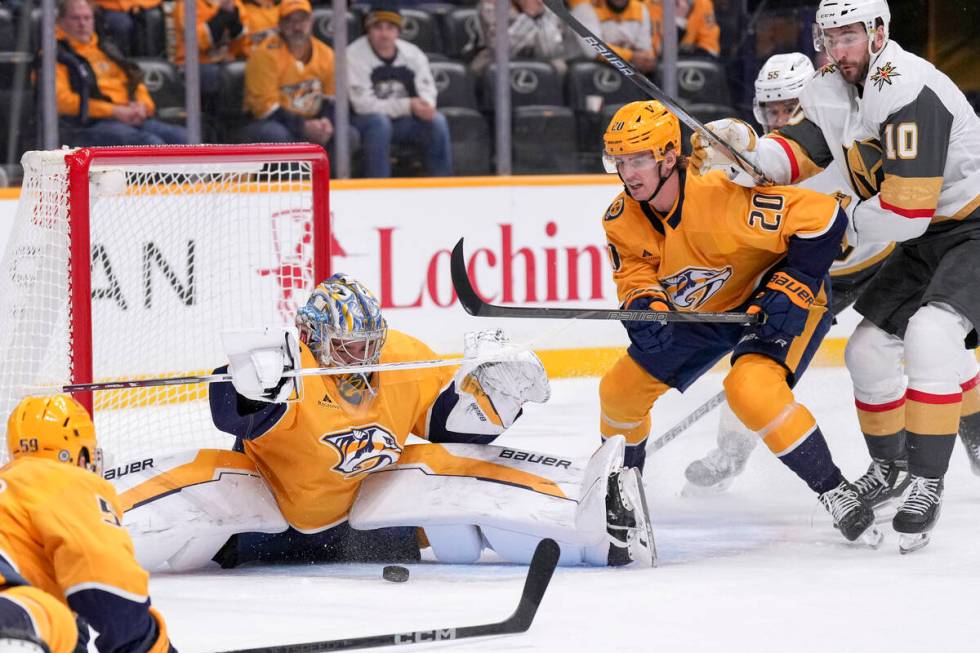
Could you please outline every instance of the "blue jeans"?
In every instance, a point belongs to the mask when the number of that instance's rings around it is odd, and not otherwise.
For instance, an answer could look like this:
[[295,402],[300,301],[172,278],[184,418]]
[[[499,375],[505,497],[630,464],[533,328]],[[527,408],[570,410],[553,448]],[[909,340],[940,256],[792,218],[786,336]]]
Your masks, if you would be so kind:
[[431,176],[452,176],[452,161],[451,144],[448,123],[442,113],[437,113],[432,121],[424,121],[412,116],[406,116],[393,119],[383,114],[365,114],[352,116],[352,123],[360,133],[361,137],[365,163],[364,176],[378,178],[391,177],[390,154],[391,142],[411,144],[422,149],[427,173]]
[[187,144],[187,135],[184,127],[167,123],[151,118],[138,127],[132,126],[113,119],[98,120],[89,126],[71,128],[70,138],[64,138],[73,146],[151,145],[170,144]]

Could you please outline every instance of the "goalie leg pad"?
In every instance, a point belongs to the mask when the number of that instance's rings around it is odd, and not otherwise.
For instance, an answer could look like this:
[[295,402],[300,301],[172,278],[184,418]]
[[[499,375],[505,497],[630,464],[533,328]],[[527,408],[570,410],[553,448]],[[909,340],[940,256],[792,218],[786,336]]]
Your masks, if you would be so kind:
[[622,466],[624,443],[622,436],[610,439],[590,460],[573,459],[491,445],[455,444],[408,445],[397,463],[369,476],[363,483],[349,516],[353,528],[368,529],[395,526],[423,526],[437,556],[444,550],[454,560],[465,551],[472,558],[476,539],[472,528],[477,528],[488,545],[509,561],[527,563],[538,540],[548,536],[562,546],[562,564],[606,564],[609,548],[606,514],[606,482],[611,470]]
[[183,571],[205,567],[231,535],[247,532],[281,532],[289,526],[281,514],[272,495],[252,463],[243,453],[205,449],[145,460],[118,468],[132,470],[123,477],[110,478],[120,495],[125,512],[123,522],[133,539],[137,560],[149,571],[164,570]]

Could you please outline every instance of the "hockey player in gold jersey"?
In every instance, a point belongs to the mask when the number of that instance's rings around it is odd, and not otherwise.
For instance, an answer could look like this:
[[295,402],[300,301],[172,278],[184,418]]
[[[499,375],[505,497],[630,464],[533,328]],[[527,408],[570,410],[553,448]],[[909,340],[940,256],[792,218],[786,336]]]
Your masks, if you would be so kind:
[[[418,339],[387,328],[376,297],[350,276],[336,274],[319,285],[297,315],[300,343],[289,329],[269,329],[264,336],[249,331],[223,336],[234,384],[212,384],[209,397],[216,427],[239,438],[235,446],[252,460],[271,491],[290,528],[282,534],[247,533],[234,536],[215,559],[226,567],[250,560],[275,561],[418,557],[414,527],[366,532],[350,529],[346,520],[359,488],[369,473],[397,463],[410,433],[435,442],[488,443],[514,422],[526,401],[544,402],[550,392],[542,364],[532,352],[522,352],[513,360],[454,369],[449,367],[310,377],[281,377],[284,368],[354,366],[433,359],[438,356]],[[494,346],[498,343],[482,342],[479,347]]]
[[[101,477],[101,456],[96,441],[93,424],[84,408],[68,395],[26,398],[15,409],[8,419],[8,447],[13,460],[0,470],[0,630],[0,641],[19,632],[26,641],[42,642],[53,653],[67,653],[85,649],[90,624],[98,633],[95,644],[100,652],[162,653],[172,650],[163,618],[150,604],[147,573],[136,562],[130,537],[121,524],[122,512],[115,489]],[[77,626],[72,610],[80,617]]]
[[650,427],[649,411],[659,397],[671,387],[683,391],[730,351],[733,365],[724,383],[729,406],[744,424],[759,433],[768,448],[816,493],[847,540],[861,538],[875,545],[880,539],[871,507],[860,501],[833,461],[814,416],[794,398],[791,387],[798,381],[830,326],[827,291],[828,269],[840,250],[847,219],[834,198],[794,187],[745,188],[730,184],[721,172],[701,177],[686,174],[678,119],[657,101],[630,103],[615,114],[604,135],[606,169],[617,172],[626,187],[606,211],[603,221],[618,294],[624,308],[663,311],[744,311],[764,317],[755,325],[653,322],[625,323],[632,345],[600,382],[601,432],[605,438],[622,433],[629,443],[627,461],[641,468]]

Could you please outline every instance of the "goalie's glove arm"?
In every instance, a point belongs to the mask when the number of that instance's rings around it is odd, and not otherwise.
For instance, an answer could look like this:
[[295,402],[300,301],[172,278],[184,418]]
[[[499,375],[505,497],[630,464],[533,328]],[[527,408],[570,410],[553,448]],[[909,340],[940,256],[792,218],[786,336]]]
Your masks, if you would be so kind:
[[[288,404],[252,400],[239,394],[231,383],[224,382],[209,384],[209,401],[212,419],[216,428],[237,438],[235,449],[241,451],[240,441],[256,438],[267,432],[279,423],[289,408]],[[215,374],[227,373],[227,365],[214,369]]]

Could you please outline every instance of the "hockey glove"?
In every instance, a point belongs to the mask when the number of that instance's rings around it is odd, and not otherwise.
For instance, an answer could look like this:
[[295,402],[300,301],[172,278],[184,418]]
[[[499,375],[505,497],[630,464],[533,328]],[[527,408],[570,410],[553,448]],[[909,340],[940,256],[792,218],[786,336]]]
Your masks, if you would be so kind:
[[527,402],[544,403],[551,397],[548,377],[540,360],[532,351],[520,349],[510,344],[502,329],[494,329],[464,334],[464,357],[469,358],[484,358],[498,355],[502,360],[462,365],[455,378],[455,385],[459,400],[447,419],[447,428],[451,431],[482,434],[498,434],[513,424],[521,412],[523,404]]
[[[672,340],[673,325],[669,322],[643,321],[644,322],[626,321],[623,322],[631,342],[642,352],[649,354],[660,352],[668,347]],[[634,291],[628,295],[625,304],[626,310],[649,310],[657,312],[666,312],[674,309],[665,291],[659,287],[653,287]]]
[[[694,132],[691,137],[692,152],[689,157],[689,169],[696,175],[704,175],[714,169],[723,169],[730,179],[741,185],[754,186],[754,179],[742,170],[740,166],[720,151],[700,132]],[[740,154],[754,151],[758,137],[754,130],[748,123],[734,118],[728,118],[707,123],[706,127],[713,133],[727,143]]]
[[752,301],[747,311],[750,314],[763,314],[764,322],[751,327],[761,340],[772,340],[778,338],[793,338],[803,333],[820,281],[791,268],[784,268],[773,275],[765,286]]
[[229,361],[228,371],[232,376],[232,382],[238,394],[253,400],[272,403],[281,403],[298,400],[302,392],[301,377],[283,377],[283,371],[301,368],[300,354],[296,329],[292,327],[270,327],[264,329],[222,332],[221,336],[224,349]]

